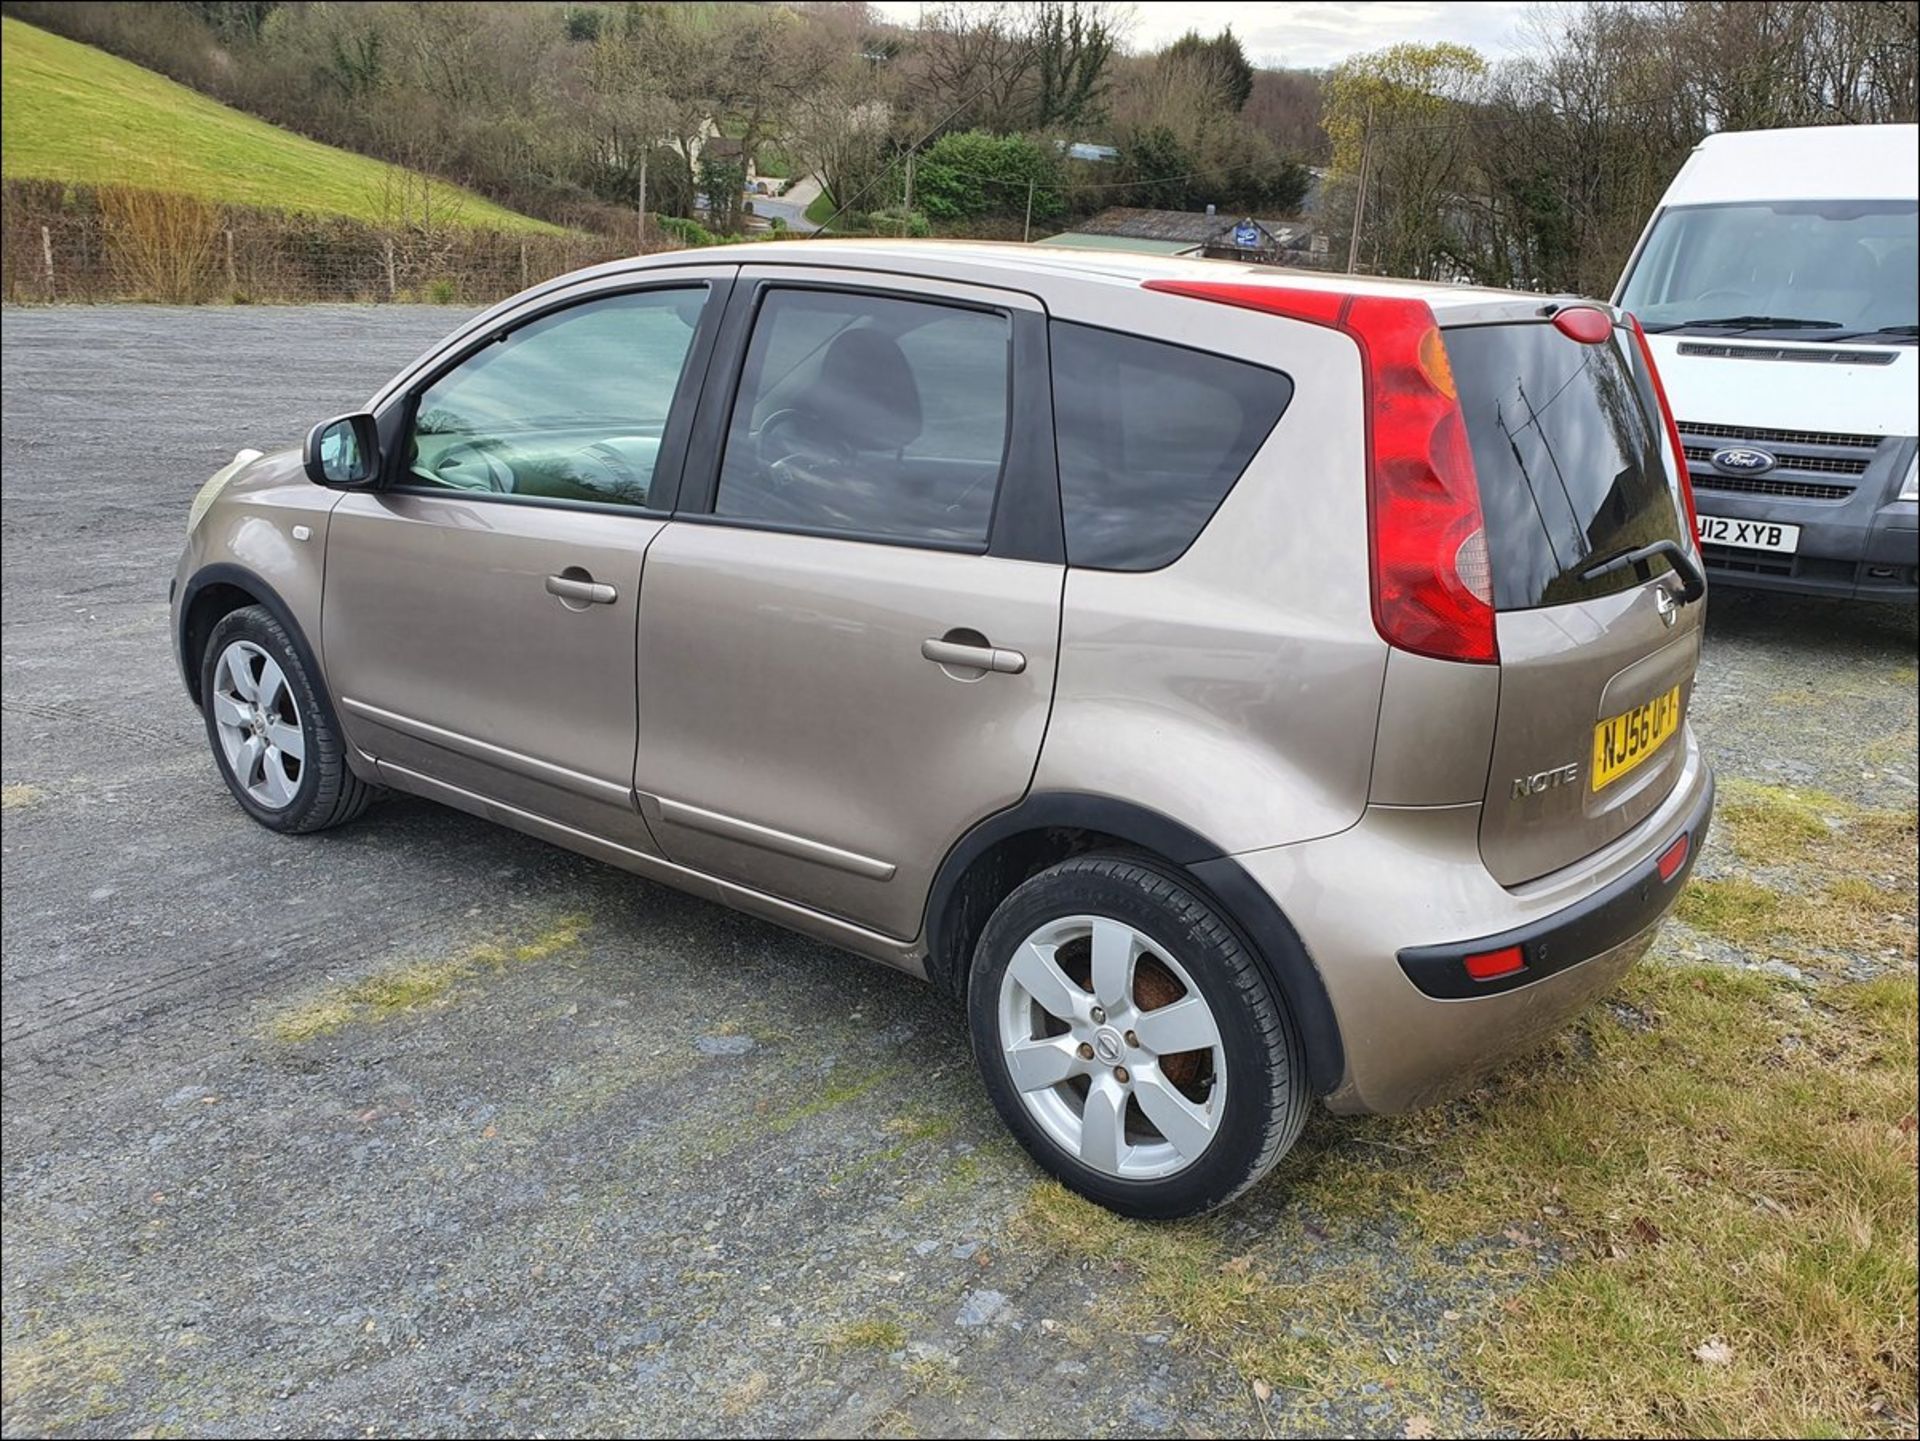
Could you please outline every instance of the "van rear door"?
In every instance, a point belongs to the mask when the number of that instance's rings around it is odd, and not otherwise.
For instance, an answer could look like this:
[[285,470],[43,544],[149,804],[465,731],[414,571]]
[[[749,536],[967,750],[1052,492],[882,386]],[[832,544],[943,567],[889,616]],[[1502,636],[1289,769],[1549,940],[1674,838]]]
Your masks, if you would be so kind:
[[1516,885],[1578,860],[1615,840],[1654,810],[1678,779],[1705,606],[1681,602],[1682,582],[1667,555],[1609,571],[1606,562],[1663,540],[1697,555],[1653,377],[1630,329],[1615,323],[1598,340],[1582,341],[1535,310],[1527,319],[1446,327],[1445,346],[1463,409],[1485,521],[1497,628],[1500,676],[1497,722],[1480,832],[1482,859],[1503,884]]

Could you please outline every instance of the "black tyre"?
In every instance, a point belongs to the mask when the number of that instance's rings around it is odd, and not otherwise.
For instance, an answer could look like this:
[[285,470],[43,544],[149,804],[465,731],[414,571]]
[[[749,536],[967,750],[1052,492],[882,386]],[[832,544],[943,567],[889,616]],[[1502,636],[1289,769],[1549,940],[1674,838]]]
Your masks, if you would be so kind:
[[1087,855],[1067,860],[1027,880],[1003,900],[990,919],[977,948],[968,986],[968,1013],[976,1058],[994,1105],[1032,1157],[1068,1187],[1121,1214],[1146,1218],[1187,1217],[1225,1204],[1262,1177],[1297,1140],[1311,1099],[1303,1051],[1292,1015],[1253,955],[1217,911],[1174,874],[1127,855]]
[[284,626],[263,606],[250,606],[229,613],[215,625],[201,660],[202,711],[216,763],[231,792],[251,817],[270,829],[285,833],[307,833],[342,824],[363,813],[376,791],[349,770],[338,724],[330,703]]

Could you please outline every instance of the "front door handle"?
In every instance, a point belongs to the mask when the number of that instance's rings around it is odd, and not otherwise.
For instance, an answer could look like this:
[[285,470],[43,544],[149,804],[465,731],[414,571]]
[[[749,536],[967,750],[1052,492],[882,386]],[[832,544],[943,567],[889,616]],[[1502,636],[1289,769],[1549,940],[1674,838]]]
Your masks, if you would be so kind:
[[582,572],[547,576],[544,587],[548,593],[576,606],[591,604],[614,604],[618,594],[614,586],[594,581]]
[[1017,651],[985,645],[977,645],[940,639],[927,639],[922,642],[921,653],[924,658],[939,665],[983,670],[1006,674],[1021,674],[1027,663],[1025,655]]

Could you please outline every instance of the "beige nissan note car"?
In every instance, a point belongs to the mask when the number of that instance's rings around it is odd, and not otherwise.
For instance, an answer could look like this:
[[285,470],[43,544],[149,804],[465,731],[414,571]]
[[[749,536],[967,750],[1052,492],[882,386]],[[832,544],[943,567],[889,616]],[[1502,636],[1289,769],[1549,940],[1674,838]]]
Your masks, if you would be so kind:
[[1123,1213],[1169,1218],[1219,1206],[1264,1174],[1297,1138],[1314,1094],[1338,1112],[1395,1111],[1427,1101],[1562,1023],[1644,953],[1705,839],[1714,786],[1687,720],[1705,606],[1688,489],[1657,378],[1632,318],[1586,301],[1033,247],[816,242],[620,261],[537,286],[475,319],[297,451],[240,454],[199,492],[171,600],[174,642],[218,765],[240,807],[271,830],[307,833],[353,819],[384,788],[435,799],[923,976],[964,1002],[986,1091],[1033,1158],[1071,1187]]

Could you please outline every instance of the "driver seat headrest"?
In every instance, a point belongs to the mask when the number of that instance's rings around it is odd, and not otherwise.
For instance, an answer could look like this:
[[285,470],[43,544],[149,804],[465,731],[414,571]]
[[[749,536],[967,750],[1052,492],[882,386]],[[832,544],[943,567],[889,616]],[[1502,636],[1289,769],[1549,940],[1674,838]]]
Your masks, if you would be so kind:
[[924,426],[921,399],[911,366],[897,341],[876,329],[851,329],[836,336],[827,349],[818,374],[798,406],[830,429],[835,438],[858,451],[898,451],[918,438]]

